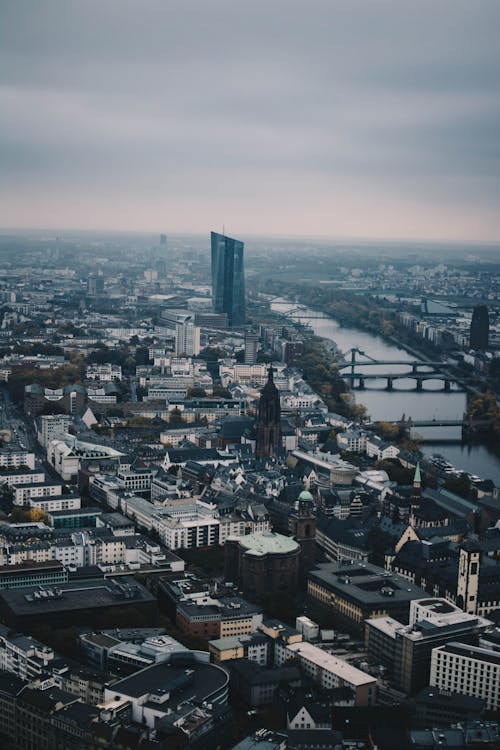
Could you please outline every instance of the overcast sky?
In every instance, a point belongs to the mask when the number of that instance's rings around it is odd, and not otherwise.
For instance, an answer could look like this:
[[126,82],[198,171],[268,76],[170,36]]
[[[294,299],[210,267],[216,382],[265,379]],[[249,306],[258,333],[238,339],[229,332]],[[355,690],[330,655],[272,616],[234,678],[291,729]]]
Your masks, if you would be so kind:
[[31,0],[0,0],[0,227],[29,227],[201,232],[223,228],[234,235],[263,234],[475,240],[500,240],[500,0]]

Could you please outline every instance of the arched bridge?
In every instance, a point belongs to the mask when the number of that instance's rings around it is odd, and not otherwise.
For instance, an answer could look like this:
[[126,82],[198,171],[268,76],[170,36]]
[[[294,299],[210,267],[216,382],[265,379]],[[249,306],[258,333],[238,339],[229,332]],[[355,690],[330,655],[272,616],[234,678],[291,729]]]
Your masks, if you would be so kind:
[[362,373],[342,373],[342,377],[350,381],[353,388],[361,390],[366,390],[367,381],[382,380],[386,380],[386,389],[391,391],[394,387],[394,382],[398,380],[407,379],[411,379],[415,380],[415,390],[420,391],[424,390],[424,381],[439,380],[443,381],[443,391],[451,391],[451,385],[453,381],[448,374],[439,371],[425,372],[412,371],[404,373],[374,373],[370,374]]
[[[424,390],[424,382],[431,380],[443,380],[443,391],[451,391],[451,385],[454,380],[450,374],[446,372],[444,362],[432,360],[376,360],[355,347],[350,350],[351,359],[339,365],[339,370],[343,378],[350,381],[353,388],[365,389],[367,381],[381,379],[386,380],[386,390],[393,390],[395,380],[410,379],[415,380],[415,390],[420,391]],[[397,366],[408,368],[403,372],[398,372],[388,369],[382,372],[372,373],[365,373],[364,369],[375,366]],[[366,358],[362,361],[356,358],[358,354]],[[349,368],[350,372],[341,372]],[[363,368],[363,373],[359,370]]]

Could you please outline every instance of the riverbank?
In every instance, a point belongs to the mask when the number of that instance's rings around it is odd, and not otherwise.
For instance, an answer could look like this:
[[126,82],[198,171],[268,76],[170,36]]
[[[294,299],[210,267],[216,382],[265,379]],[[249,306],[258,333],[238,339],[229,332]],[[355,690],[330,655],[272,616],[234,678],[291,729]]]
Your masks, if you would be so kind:
[[[467,408],[466,393],[456,391],[444,392],[440,385],[433,388],[432,384],[427,384],[423,391],[403,390],[412,386],[412,382],[398,381],[399,386],[390,391],[386,390],[384,381],[383,387],[368,388],[363,391],[350,391],[350,396],[366,408],[373,421],[399,421],[404,414],[416,420],[442,421],[461,420]],[[353,346],[377,360],[406,360],[417,359],[421,357],[388,340],[388,338],[344,326],[321,311],[322,317],[317,316],[318,309],[304,307],[303,321],[308,324],[302,329],[320,339],[325,355],[331,363],[337,358],[331,352],[349,353]],[[457,434],[450,434],[449,428],[423,428],[432,434],[433,445],[428,447],[422,446],[423,453],[440,453],[460,470],[492,480],[500,487],[500,462],[490,446],[476,443],[460,444],[460,427],[455,428]],[[297,307],[297,303],[287,303],[283,296],[280,301],[271,302],[273,312],[285,315],[289,310]],[[404,372],[407,366],[401,366],[399,371]],[[455,438],[454,444],[450,442],[450,438]],[[309,309],[312,317],[307,317]],[[375,365],[370,371],[378,369]],[[380,372],[385,371],[380,365]]]

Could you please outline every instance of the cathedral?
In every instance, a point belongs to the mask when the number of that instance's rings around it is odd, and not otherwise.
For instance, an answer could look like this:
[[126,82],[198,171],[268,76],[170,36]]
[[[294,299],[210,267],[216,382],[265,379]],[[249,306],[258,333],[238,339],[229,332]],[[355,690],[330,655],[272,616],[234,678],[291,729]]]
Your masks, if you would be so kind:
[[268,372],[268,379],[264,387],[261,392],[256,423],[256,439],[255,456],[259,458],[275,455],[281,444],[281,429],[280,422],[281,418],[280,399],[280,395],[273,379],[273,369],[271,365]]

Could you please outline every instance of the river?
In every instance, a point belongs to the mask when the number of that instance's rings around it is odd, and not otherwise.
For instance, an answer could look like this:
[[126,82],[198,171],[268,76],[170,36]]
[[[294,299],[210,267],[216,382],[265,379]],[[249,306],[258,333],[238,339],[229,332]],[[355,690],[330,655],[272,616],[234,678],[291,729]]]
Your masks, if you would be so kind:
[[[367,380],[368,387],[365,391],[354,390],[356,401],[365,405],[371,418],[375,420],[398,420],[403,414],[416,420],[450,420],[461,419],[466,408],[466,394],[459,391],[453,386],[451,392],[443,392],[441,381],[425,381],[423,392],[414,391],[415,381],[410,379],[395,380],[392,392],[385,390],[386,380]],[[309,325],[316,335],[334,342],[339,350],[350,360],[350,349],[356,347],[373,359],[410,361],[416,358],[403,349],[388,343],[380,337],[355,328],[341,326],[335,319],[325,316],[318,317],[318,312],[304,308],[304,315],[300,315],[300,322]],[[421,435],[437,441],[431,445],[423,445],[422,451],[427,454],[439,453],[457,468],[482,477],[491,479],[500,486],[500,460],[486,445],[439,442],[460,437],[460,427],[433,427],[417,429]],[[270,307],[277,312],[286,313],[298,306],[284,301],[274,301]],[[389,366],[379,365],[367,368],[368,373],[387,372]],[[407,367],[390,365],[390,369],[395,372],[404,372]],[[296,314],[292,320],[299,320]]]

